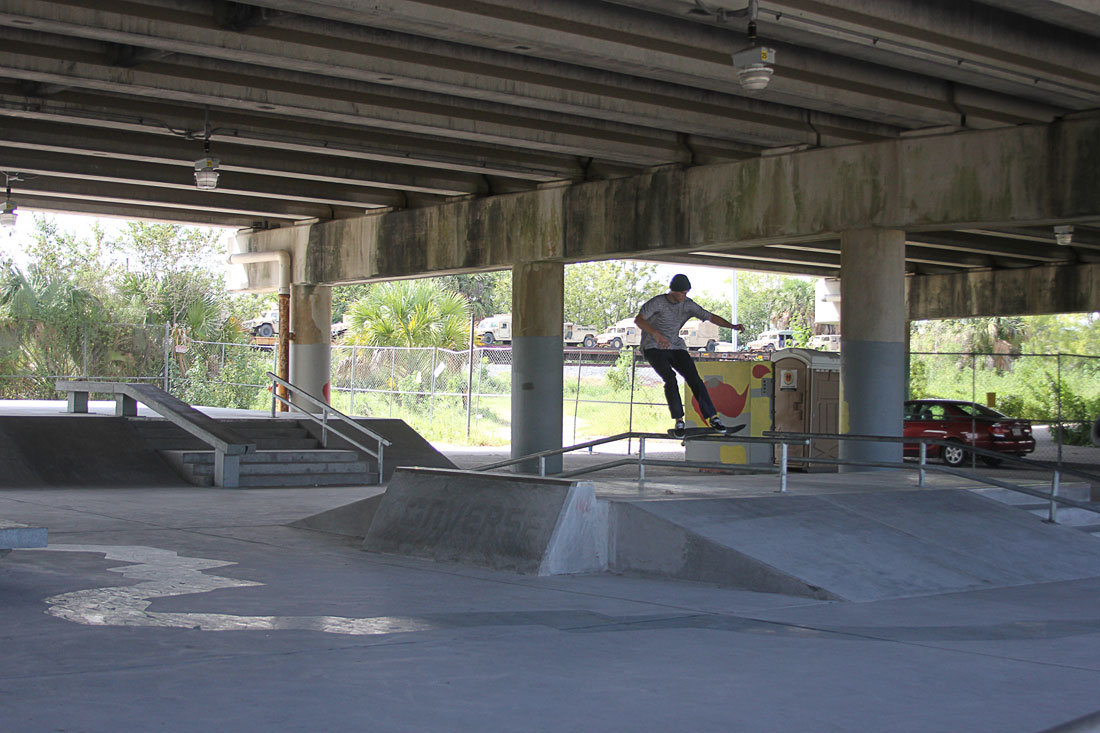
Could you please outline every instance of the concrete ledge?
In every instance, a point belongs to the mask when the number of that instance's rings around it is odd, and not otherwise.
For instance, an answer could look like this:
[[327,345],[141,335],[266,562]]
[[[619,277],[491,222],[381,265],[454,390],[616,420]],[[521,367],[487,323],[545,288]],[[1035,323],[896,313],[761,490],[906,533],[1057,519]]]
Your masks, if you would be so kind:
[[607,569],[607,503],[597,500],[591,483],[445,469],[401,468],[396,470],[365,537],[364,550],[468,563],[495,569],[541,575],[598,572]]
[[0,520],[0,556],[13,549],[47,547],[47,529],[43,527],[34,527],[5,520]]

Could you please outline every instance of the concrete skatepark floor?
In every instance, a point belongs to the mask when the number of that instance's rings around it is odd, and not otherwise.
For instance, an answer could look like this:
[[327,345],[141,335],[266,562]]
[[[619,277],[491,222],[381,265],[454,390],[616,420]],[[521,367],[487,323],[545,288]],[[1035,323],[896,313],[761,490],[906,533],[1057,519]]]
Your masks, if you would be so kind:
[[[375,494],[379,487],[226,490],[163,488],[0,489],[0,517],[50,529],[48,549],[16,550],[0,561],[0,597],[4,658],[0,715],[6,730],[368,730],[1038,731],[1100,708],[1100,567],[1096,578],[860,603],[825,601],[720,588],[698,583],[603,575],[535,577],[363,552],[355,539],[284,526],[292,521]],[[678,471],[654,477],[654,490],[709,491],[710,478]],[[774,491],[774,476],[742,479],[748,491]],[[474,465],[485,455],[451,454],[457,465]],[[611,476],[607,486],[628,490],[628,480]]]

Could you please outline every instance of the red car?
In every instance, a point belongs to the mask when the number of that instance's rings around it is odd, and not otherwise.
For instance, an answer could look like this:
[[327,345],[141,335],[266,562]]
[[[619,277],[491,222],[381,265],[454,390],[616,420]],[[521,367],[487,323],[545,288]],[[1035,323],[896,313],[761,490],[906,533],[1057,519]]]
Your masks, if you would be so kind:
[[[951,441],[958,446],[927,445],[927,456],[938,457],[948,466],[958,466],[964,463],[967,457],[966,445],[1016,456],[1021,456],[1033,452],[1035,447],[1030,420],[1012,418],[988,407],[969,401],[942,399],[920,399],[904,402],[904,436],[934,438]],[[905,443],[904,451],[905,456],[919,456],[919,444]],[[998,465],[1001,459],[981,455],[982,461],[988,465]]]

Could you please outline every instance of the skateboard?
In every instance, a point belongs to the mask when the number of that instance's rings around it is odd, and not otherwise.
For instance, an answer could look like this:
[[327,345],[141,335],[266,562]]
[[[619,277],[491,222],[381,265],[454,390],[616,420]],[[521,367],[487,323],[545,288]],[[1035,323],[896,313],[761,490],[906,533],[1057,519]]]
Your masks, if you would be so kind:
[[688,427],[682,436],[675,433],[674,429],[668,429],[669,436],[676,439],[683,439],[707,435],[721,436],[722,435],[732,435],[742,430],[745,426],[744,424],[728,426],[723,432],[710,427]]

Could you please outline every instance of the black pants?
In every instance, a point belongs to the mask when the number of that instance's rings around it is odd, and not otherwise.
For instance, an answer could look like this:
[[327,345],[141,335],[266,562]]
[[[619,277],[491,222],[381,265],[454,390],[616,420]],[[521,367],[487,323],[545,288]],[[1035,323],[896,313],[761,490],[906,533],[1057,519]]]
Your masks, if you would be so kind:
[[644,354],[647,360],[664,382],[664,391],[671,415],[674,420],[682,419],[685,415],[676,374],[677,372],[682,376],[697,400],[703,417],[707,419],[717,414],[704,383],[700,377],[694,362],[686,350],[645,349]]

